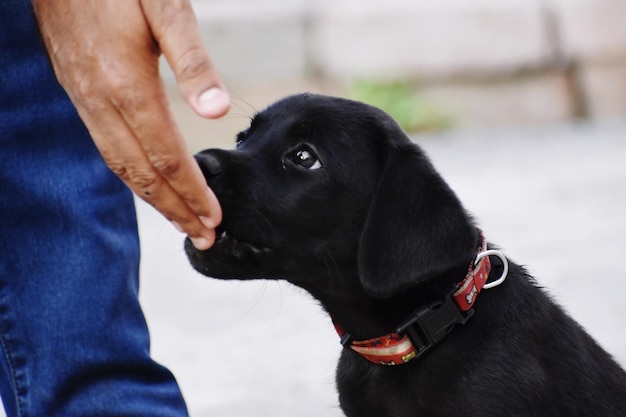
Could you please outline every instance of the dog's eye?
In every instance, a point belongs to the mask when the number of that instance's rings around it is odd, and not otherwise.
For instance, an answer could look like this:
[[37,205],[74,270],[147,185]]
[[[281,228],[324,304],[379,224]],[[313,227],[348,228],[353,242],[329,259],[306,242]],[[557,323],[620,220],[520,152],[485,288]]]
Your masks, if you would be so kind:
[[307,147],[301,147],[291,152],[286,156],[288,160],[295,164],[307,169],[312,170],[316,170],[322,168],[322,165],[314,151]]

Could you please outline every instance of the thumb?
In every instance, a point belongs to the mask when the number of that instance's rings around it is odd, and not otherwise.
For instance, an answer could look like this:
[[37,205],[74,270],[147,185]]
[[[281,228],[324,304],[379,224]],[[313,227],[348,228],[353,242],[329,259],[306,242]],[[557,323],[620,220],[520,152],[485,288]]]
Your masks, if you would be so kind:
[[188,0],[181,1],[161,0],[144,1],[142,7],[147,21],[150,26],[153,35],[160,49],[167,60],[175,75],[179,86],[188,103],[197,114],[209,118],[218,118],[227,113],[230,107],[230,98],[220,78],[217,70],[205,49],[200,35],[197,21],[192,8]]

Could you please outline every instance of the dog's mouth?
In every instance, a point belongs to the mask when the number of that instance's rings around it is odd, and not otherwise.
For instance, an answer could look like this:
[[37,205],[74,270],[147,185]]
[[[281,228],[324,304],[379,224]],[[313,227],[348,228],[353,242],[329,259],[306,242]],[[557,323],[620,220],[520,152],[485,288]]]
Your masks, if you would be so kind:
[[257,257],[271,253],[272,249],[266,246],[240,238],[227,229],[222,226],[218,226],[216,229],[216,239],[214,245],[209,251],[218,251],[231,256],[238,260],[248,260],[252,257]]
[[249,279],[262,278],[261,271],[265,271],[268,265],[272,264],[276,249],[243,238],[246,234],[242,231],[234,230],[221,225],[216,228],[216,239],[212,247],[207,250],[198,250],[188,237],[185,242],[185,250],[192,266],[200,273],[210,277],[222,279]]

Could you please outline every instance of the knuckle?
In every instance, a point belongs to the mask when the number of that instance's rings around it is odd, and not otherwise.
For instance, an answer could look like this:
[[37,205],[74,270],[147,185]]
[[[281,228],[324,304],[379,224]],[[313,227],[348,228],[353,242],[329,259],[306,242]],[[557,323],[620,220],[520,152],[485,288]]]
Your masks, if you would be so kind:
[[105,76],[97,77],[90,77],[86,76],[77,78],[67,82],[70,87],[71,95],[76,98],[79,103],[91,113],[103,110],[108,105],[112,105],[119,110],[123,111],[140,109],[147,104],[148,100],[145,90],[140,88],[134,88],[135,85],[139,84],[138,80],[132,80],[128,77],[120,76],[111,73]]
[[115,155],[109,147],[105,147],[99,149],[101,155],[104,161],[109,168],[113,173],[119,177],[124,180],[128,180],[128,171],[125,164],[118,158]]
[[181,163],[179,159],[173,156],[167,155],[159,155],[157,156],[151,156],[150,161],[154,167],[163,177],[168,178],[173,178],[180,172],[181,168]]
[[136,188],[140,189],[145,196],[151,196],[153,188],[157,185],[158,181],[158,175],[150,170],[142,169],[138,169],[132,170],[126,169],[126,175],[129,182],[133,184]]
[[130,169],[120,162],[106,162],[112,172],[125,182],[127,185],[146,201],[152,205],[155,204],[151,201],[155,195],[155,187],[158,181],[158,176],[151,172],[143,170],[134,170]]
[[158,20],[160,26],[167,27],[173,27],[181,18],[181,13],[189,11],[191,7],[188,0],[170,0],[163,2],[155,2],[155,6],[153,10],[155,12],[155,16]]
[[[92,80],[87,77],[83,77],[73,80],[72,83],[74,86],[73,90],[75,95],[82,101],[94,96],[96,91],[96,88]],[[64,80],[64,83],[70,83],[70,81]]]
[[71,98],[77,103],[78,103],[90,113],[96,113],[106,107],[105,101],[99,92],[101,91],[97,82],[95,82],[87,77],[75,79],[68,83],[68,92]]
[[195,79],[205,74],[212,72],[212,65],[202,48],[194,47],[185,51],[180,58],[181,65],[178,73],[178,77],[181,82],[184,82]]
[[112,172],[119,177],[124,180],[128,179],[128,172],[126,168],[123,164],[116,162],[107,162],[107,164]]
[[146,97],[141,89],[133,88],[122,80],[114,80],[116,81],[111,81],[109,89],[109,96],[112,103],[115,107],[121,111],[130,111],[144,108],[146,104]]

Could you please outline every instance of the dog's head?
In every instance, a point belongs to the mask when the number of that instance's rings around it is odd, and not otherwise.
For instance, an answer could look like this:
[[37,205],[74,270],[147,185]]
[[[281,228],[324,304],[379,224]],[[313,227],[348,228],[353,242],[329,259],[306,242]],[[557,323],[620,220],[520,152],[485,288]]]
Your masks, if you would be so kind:
[[284,279],[305,287],[313,285],[331,285],[328,280],[358,279],[351,285],[359,285],[372,296],[383,298],[414,284],[423,282],[467,264],[473,258],[477,239],[477,232],[455,195],[436,172],[424,154],[388,115],[376,108],[350,100],[307,94],[287,97],[254,116],[249,128],[238,135],[236,150],[206,150],[195,156],[209,184],[223,207],[223,223],[218,227],[216,244],[208,251],[198,251],[187,241],[186,250],[192,264],[200,273],[217,278],[236,279],[264,278]]

